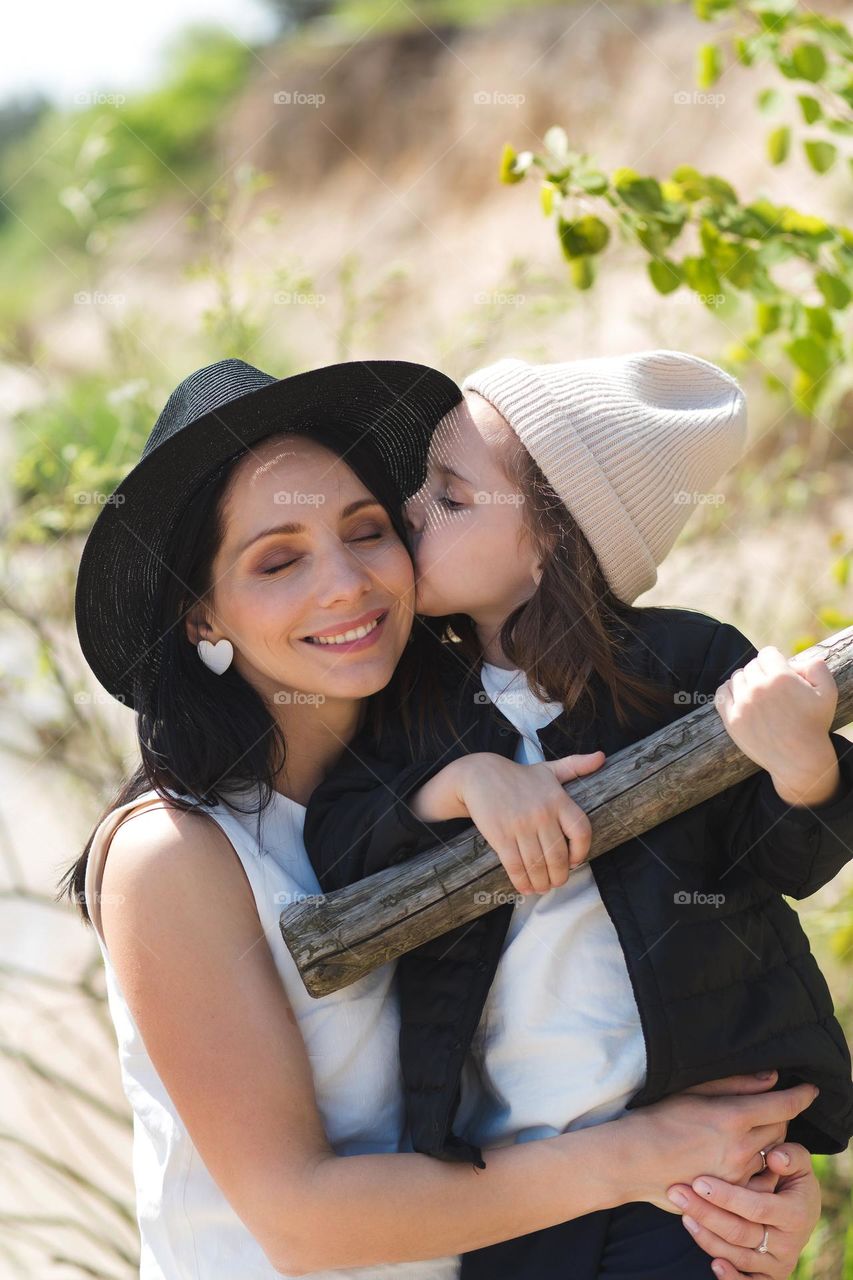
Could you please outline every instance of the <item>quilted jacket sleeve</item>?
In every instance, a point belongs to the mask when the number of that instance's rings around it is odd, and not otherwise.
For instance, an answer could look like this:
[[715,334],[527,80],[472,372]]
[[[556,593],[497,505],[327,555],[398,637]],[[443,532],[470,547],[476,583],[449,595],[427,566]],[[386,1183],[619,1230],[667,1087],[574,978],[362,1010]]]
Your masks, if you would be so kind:
[[[709,821],[722,833],[735,862],[746,858],[755,872],[783,894],[799,899],[809,896],[833,878],[853,856],[853,741],[836,732],[829,735],[839,762],[841,778],[838,793],[827,803],[812,807],[788,805],[776,792],[769,773],[762,770],[718,794],[709,803]],[[757,655],[756,647],[735,627],[721,622],[713,633],[700,676],[698,691],[712,695],[733,673]]]
[[380,750],[362,733],[348,746],[328,777],[314,791],[307,806],[303,840],[323,891],[328,893],[432,848],[461,833],[471,825],[469,818],[456,818],[428,823],[417,819],[406,802],[425,783],[460,753],[457,745],[440,757],[413,760],[406,755],[403,734],[396,735]]

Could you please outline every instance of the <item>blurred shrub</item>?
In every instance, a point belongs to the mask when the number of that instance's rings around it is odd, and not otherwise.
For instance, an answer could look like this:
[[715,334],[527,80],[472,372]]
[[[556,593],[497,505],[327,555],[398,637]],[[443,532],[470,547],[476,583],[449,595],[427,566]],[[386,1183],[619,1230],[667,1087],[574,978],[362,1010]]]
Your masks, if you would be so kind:
[[216,176],[215,135],[228,104],[244,84],[253,58],[249,47],[220,29],[195,28],[184,32],[169,54],[164,82],[160,87],[124,100],[120,92],[85,95],[73,113],[52,109],[42,113],[37,124],[16,143],[0,151],[0,183],[7,194],[0,204],[0,251],[4,260],[4,302],[0,303],[0,319],[38,314],[40,307],[48,308],[57,295],[56,261],[69,270],[60,278],[89,275],[118,226],[167,193],[186,197],[197,183],[201,189]]

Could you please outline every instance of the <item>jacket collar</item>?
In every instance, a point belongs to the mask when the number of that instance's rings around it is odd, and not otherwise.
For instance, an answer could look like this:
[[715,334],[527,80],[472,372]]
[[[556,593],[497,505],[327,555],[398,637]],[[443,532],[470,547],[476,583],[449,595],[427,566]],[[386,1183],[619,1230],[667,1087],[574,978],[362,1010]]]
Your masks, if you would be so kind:
[[[652,722],[637,711],[629,709],[628,723],[622,725],[617,718],[612,700],[597,677],[593,677],[593,688],[596,694],[596,710],[592,716],[587,712],[563,711],[547,725],[536,731],[546,760],[552,760],[571,754],[586,753],[601,749],[608,757],[618,750],[634,743],[660,725],[661,721]],[[469,708],[474,705],[481,714],[489,745],[478,748],[511,755],[506,745],[509,740],[513,748],[519,735],[516,727],[486,695],[478,672],[471,672],[466,676],[464,694]]]

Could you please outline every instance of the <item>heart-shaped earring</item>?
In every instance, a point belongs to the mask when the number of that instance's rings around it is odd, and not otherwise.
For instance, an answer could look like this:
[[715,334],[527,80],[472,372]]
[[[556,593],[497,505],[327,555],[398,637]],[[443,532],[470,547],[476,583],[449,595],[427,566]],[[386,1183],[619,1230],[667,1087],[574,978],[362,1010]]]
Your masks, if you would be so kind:
[[204,664],[217,675],[221,675],[229,666],[233,657],[233,645],[228,639],[222,638],[215,644],[203,639],[198,642],[197,648],[198,654]]

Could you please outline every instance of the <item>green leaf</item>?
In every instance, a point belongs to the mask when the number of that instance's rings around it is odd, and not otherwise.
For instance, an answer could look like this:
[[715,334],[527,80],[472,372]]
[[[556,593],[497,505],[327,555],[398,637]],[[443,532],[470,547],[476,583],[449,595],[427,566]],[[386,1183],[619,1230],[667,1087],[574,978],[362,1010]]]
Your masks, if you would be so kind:
[[806,140],[803,145],[808,160],[812,168],[819,174],[825,173],[832,167],[837,157],[837,149],[834,144],[821,140]]
[[552,214],[554,206],[554,197],[555,189],[552,184],[547,182],[542,184],[540,191],[540,201],[543,213],[548,217]]
[[723,293],[722,285],[712,263],[705,257],[691,257],[684,258],[681,264],[685,279],[690,288],[703,298],[716,298]]
[[770,133],[767,138],[767,151],[770,162],[775,165],[782,164],[789,154],[791,132],[789,126],[779,126]]
[[759,93],[757,99],[757,103],[759,110],[766,114],[776,113],[783,106],[784,99],[777,89],[768,88]]
[[827,63],[825,55],[821,47],[817,44],[810,42],[803,42],[795,47],[792,53],[791,60],[796,73],[796,78],[804,79],[813,82],[819,82],[823,77],[827,68]]
[[564,256],[569,260],[594,255],[601,252],[606,246],[610,237],[609,228],[601,219],[593,215],[587,215],[579,219],[571,221],[561,218],[558,222],[558,232]]
[[717,16],[727,11],[733,6],[734,0],[694,0],[694,11],[699,18],[704,21],[711,21]]
[[783,231],[810,238],[817,243],[834,238],[833,229],[827,224],[825,220],[813,215],[802,214],[788,206],[784,206],[779,210],[777,215],[779,228]]
[[718,79],[723,69],[720,49],[716,44],[706,43],[699,48],[697,58],[697,83],[701,89],[710,88]]
[[809,95],[798,95],[798,99],[804,120],[806,124],[812,124],[821,118],[822,112],[819,102],[813,97]]
[[672,175],[672,180],[678,184],[684,199],[690,202],[694,202],[704,197],[707,192],[707,184],[703,176],[693,166],[682,165],[675,169]]
[[825,299],[828,306],[837,310],[843,310],[848,306],[853,295],[849,286],[839,277],[827,272],[818,272],[815,277],[815,283]]
[[715,175],[708,175],[706,180],[709,195],[716,201],[727,203],[737,203],[737,195],[733,187],[725,180]]
[[785,347],[786,352],[796,366],[812,379],[816,381],[822,378],[830,367],[830,358],[825,345],[813,337],[802,337],[794,340]]
[[823,338],[830,339],[834,336],[834,324],[830,313],[825,307],[804,307],[803,310],[809,330]]
[[800,368],[794,370],[791,388],[794,406],[805,416],[811,416],[815,411],[819,397],[819,382],[811,377]]
[[725,277],[738,288],[748,287],[752,280],[758,264],[755,252],[744,246],[742,242],[724,239],[713,224],[704,218],[700,230],[700,238],[707,257],[720,277]]
[[499,175],[502,182],[512,184],[522,181],[533,160],[533,155],[530,151],[517,154],[512,146],[508,142],[503,149],[501,158]]
[[744,37],[738,36],[734,42],[735,53],[738,61],[745,66],[751,66],[754,58],[752,47],[752,41]]
[[638,241],[648,252],[653,257],[663,256],[668,246],[669,238],[663,235],[660,227],[654,219],[637,219],[634,225],[634,231]]
[[721,233],[718,227],[711,221],[707,218],[702,218],[699,229],[702,246],[706,254],[711,255],[722,239]]
[[580,290],[587,290],[592,286],[595,276],[593,259],[589,257],[573,258],[570,263],[570,273],[573,284]]
[[649,261],[647,268],[652,284],[660,294],[666,295],[672,292],[680,286],[682,279],[681,271],[677,263],[669,259],[656,258]]
[[757,255],[760,263],[764,267],[772,267],[797,255],[795,246],[779,236],[771,235],[765,239],[757,251]]
[[848,553],[835,561],[832,566],[832,573],[833,577],[839,586],[844,587],[848,584],[850,577],[851,563],[853,563],[853,555]]
[[762,224],[763,230],[760,234],[772,230],[783,214],[785,207],[773,204],[769,199],[760,198],[745,207],[745,212]]
[[779,304],[774,304],[759,302],[756,306],[755,313],[756,325],[760,334],[766,335],[777,330],[781,319],[781,308]]
[[834,631],[845,628],[851,624],[849,615],[846,614],[830,606],[826,606],[818,609],[818,615],[824,626]]
[[778,14],[764,7],[757,14],[762,27],[766,33],[781,34],[788,25],[787,16]]
[[724,269],[725,276],[735,287],[743,289],[749,288],[755,280],[756,274],[759,269],[759,260],[756,253],[751,249],[736,245],[726,246],[735,250],[736,254],[734,261]]
[[612,174],[612,182],[622,200],[630,207],[642,213],[653,213],[663,208],[663,196],[659,183],[652,177],[641,177],[629,168],[619,168]]

